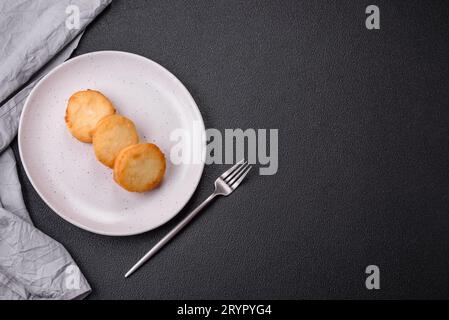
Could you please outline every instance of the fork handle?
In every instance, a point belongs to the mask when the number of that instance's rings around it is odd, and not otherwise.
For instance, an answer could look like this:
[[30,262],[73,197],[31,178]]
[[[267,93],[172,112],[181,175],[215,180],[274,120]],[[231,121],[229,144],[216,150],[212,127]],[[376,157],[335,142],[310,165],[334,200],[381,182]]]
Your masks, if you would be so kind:
[[125,278],[129,276],[135,271],[139,268],[153,256],[163,247],[189,223],[206,205],[214,199],[218,195],[214,192],[205,200],[181,221],[170,231],[150,250],[125,274]]

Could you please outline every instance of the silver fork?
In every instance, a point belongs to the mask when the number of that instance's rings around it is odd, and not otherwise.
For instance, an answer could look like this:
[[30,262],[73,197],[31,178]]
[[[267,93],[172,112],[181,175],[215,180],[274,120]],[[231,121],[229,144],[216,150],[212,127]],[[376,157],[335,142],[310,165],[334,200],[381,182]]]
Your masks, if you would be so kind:
[[180,222],[169,232],[149,251],[125,274],[125,278],[129,277],[133,273],[152,257],[190,222],[203,208],[217,196],[228,196],[238,187],[252,167],[243,159],[225,172],[214,182],[215,188],[213,193],[195,209]]

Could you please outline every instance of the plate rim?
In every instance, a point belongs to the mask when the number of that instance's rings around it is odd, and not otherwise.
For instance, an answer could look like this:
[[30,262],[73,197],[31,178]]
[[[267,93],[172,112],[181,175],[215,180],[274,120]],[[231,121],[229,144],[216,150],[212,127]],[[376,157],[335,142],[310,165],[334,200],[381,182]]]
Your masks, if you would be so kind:
[[[51,70],[44,76],[43,76],[33,88],[27,97],[21,112],[18,129],[18,147],[21,162],[27,177],[34,189],[47,206],[62,219],[84,230],[97,234],[108,236],[129,236],[142,234],[160,227],[177,216],[184,208],[191,199],[197,189],[203,174],[205,163],[206,153],[202,152],[199,174],[189,195],[176,213],[172,216],[166,219],[162,219],[160,223],[155,226],[136,231],[120,232],[110,232],[101,230],[97,230],[66,216],[58,211],[51,205],[49,200],[40,192],[30,174],[22,153],[23,133],[23,119],[29,106],[29,104],[36,91],[46,79],[62,67],[75,61],[92,55],[103,54],[114,54],[125,55],[151,63],[157,68],[161,69],[164,73],[174,81],[186,95],[187,99],[189,99],[194,111],[199,119],[201,130],[205,137],[206,131],[204,121],[198,106],[189,91],[177,77],[167,69],[155,61],[144,56],[126,51],[106,50],[102,50],[85,53],[69,59],[65,61]],[[204,152],[206,149],[206,139],[201,142]]]

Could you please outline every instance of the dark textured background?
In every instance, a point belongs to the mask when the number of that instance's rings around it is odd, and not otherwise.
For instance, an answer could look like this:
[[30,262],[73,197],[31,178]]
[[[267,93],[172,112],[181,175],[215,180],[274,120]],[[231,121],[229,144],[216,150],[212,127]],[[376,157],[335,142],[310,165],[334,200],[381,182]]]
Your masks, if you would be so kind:
[[[124,1],[114,0],[112,4],[87,30],[74,56],[98,50],[121,50],[136,53],[155,60],[173,72],[189,89],[199,106],[207,127],[224,128],[279,128],[279,172],[273,176],[259,176],[253,173],[244,186],[230,198],[220,199],[139,272],[125,281],[123,273],[182,217],[212,191],[213,180],[227,166],[215,165],[206,167],[199,188],[188,205],[174,220],[155,230],[139,236],[116,238],[96,235],[74,227],[54,214],[36,194],[19,165],[27,206],[37,226],[66,246],[80,266],[93,288],[90,298],[150,299],[191,298],[449,298],[449,107],[449,1],[374,1],[381,11],[381,30],[370,31],[365,28],[365,9],[372,1]],[[381,291],[365,290],[365,267],[374,263],[381,268]]]

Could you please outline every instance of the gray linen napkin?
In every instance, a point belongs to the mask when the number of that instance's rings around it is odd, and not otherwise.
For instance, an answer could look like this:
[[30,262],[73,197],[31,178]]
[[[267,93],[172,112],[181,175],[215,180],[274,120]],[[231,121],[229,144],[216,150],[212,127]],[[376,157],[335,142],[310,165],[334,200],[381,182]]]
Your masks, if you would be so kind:
[[34,227],[23,201],[20,183],[17,176],[16,163],[9,145],[16,135],[21,111],[26,98],[38,80],[56,66],[65,61],[77,46],[85,28],[112,0],[1,0],[0,5],[0,78],[0,299],[81,299],[90,293],[91,288],[70,255],[63,246]]

